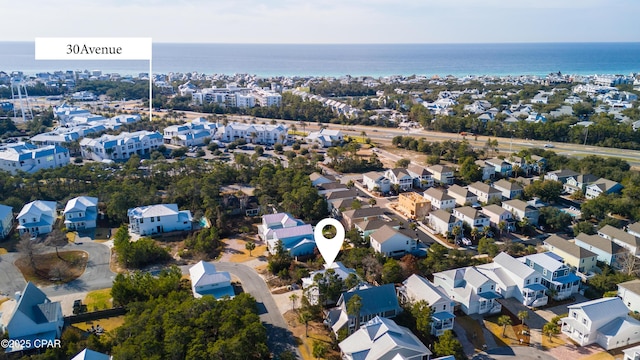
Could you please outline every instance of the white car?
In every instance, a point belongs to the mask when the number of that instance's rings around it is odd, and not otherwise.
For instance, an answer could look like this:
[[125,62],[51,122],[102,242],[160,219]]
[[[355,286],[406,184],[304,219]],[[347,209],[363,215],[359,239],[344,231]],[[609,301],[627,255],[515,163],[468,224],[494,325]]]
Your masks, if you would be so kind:
[[554,148],[554,145],[549,143],[545,144],[544,143],[544,148]]

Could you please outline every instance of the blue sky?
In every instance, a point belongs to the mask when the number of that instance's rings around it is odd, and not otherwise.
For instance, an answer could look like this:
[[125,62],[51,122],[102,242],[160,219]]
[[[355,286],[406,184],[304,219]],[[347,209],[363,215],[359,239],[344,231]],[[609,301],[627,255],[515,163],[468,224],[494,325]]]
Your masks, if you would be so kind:
[[267,43],[491,43],[514,42],[611,42],[640,41],[637,18],[640,13],[640,1],[636,0],[341,0],[236,0],[66,0],[62,2],[47,0],[0,0],[4,30],[0,36],[0,41],[28,41],[35,37],[124,36],[150,36],[156,42]]

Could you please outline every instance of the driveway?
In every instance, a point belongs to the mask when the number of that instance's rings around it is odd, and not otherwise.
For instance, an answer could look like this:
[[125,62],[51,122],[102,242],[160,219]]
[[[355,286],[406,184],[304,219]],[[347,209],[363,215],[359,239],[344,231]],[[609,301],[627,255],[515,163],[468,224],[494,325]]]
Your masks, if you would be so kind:
[[[84,273],[77,279],[66,284],[40,287],[48,296],[56,296],[102,289],[111,287],[115,275],[110,269],[109,265],[111,252],[109,248],[103,244],[92,242],[83,242],[80,246],[72,243],[59,248],[60,251],[69,251],[73,250],[84,251],[89,254],[89,259]],[[21,255],[17,253],[10,253],[0,256],[0,293],[13,297],[13,294],[24,289],[26,282],[20,272],[14,264],[15,260]]]
[[301,357],[297,348],[295,340],[277,306],[264,280],[251,268],[245,265],[236,263],[216,262],[215,264],[217,271],[226,271],[238,277],[242,283],[244,291],[251,294],[257,300],[261,320],[267,329],[268,343],[269,348],[273,354],[277,355],[286,350],[294,351],[300,359]]

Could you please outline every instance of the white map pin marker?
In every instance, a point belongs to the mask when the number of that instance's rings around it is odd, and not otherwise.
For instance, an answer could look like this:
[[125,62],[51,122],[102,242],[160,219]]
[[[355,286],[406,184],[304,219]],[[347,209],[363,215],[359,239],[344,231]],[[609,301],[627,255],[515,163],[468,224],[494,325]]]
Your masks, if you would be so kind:
[[[325,218],[316,225],[314,232],[314,236],[316,244],[325,262],[325,268],[329,268],[334,261],[338,254],[345,239],[345,230],[342,224],[338,220],[331,218]],[[336,231],[336,235],[330,239],[325,237],[322,230],[328,225],[335,227]]]

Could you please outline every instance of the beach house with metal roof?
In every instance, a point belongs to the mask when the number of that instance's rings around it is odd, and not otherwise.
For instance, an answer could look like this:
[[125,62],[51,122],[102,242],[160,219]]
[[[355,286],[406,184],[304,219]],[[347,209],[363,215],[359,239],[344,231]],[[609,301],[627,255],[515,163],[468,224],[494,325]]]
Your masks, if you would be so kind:
[[81,197],[76,197],[68,201],[63,212],[65,227],[70,230],[78,230],[95,228],[98,214],[98,198],[85,196],[79,196]]
[[58,205],[53,201],[45,201],[37,200],[24,205],[17,217],[18,224],[17,228],[20,234],[29,233],[36,236],[46,234],[52,231],[57,217],[56,206]]
[[551,235],[550,237],[544,240],[545,247],[550,251],[563,258],[564,263],[571,266],[579,272],[583,274],[587,274],[596,270],[597,266],[597,254],[585,248],[579,246],[567,240],[563,239],[556,235]]
[[0,204],[0,240],[5,238],[10,232],[12,228],[13,224],[13,214],[12,207]]
[[200,298],[207,295],[212,296],[217,299],[228,298],[233,298],[235,295],[233,286],[231,284],[231,275],[227,272],[218,272],[213,264],[208,262],[200,261],[189,269],[193,295],[196,298]]
[[541,283],[553,292],[553,298],[559,300],[565,299],[578,292],[579,288],[580,279],[569,266],[563,263],[561,257],[550,252],[546,252],[525,256],[517,259],[536,271],[542,276]]
[[502,308],[501,304],[496,300],[502,297],[497,291],[497,286],[496,282],[485,275],[480,271],[474,267],[466,267],[435,273],[433,275],[433,281],[434,285],[439,286],[444,290],[451,300],[455,301],[462,311],[467,315],[476,314],[492,314],[499,313]]
[[192,230],[192,225],[193,219],[190,210],[179,210],[177,204],[159,204],[133,208],[129,209],[127,213],[129,220],[129,228],[130,232],[143,236],[159,234],[174,231],[188,231]]
[[402,303],[414,303],[420,301],[425,301],[432,310],[431,335],[441,336],[446,330],[453,330],[455,315],[453,314],[454,310],[455,302],[451,300],[442,287],[435,285],[423,277],[413,274],[403,282],[403,286],[398,289],[398,295]]

